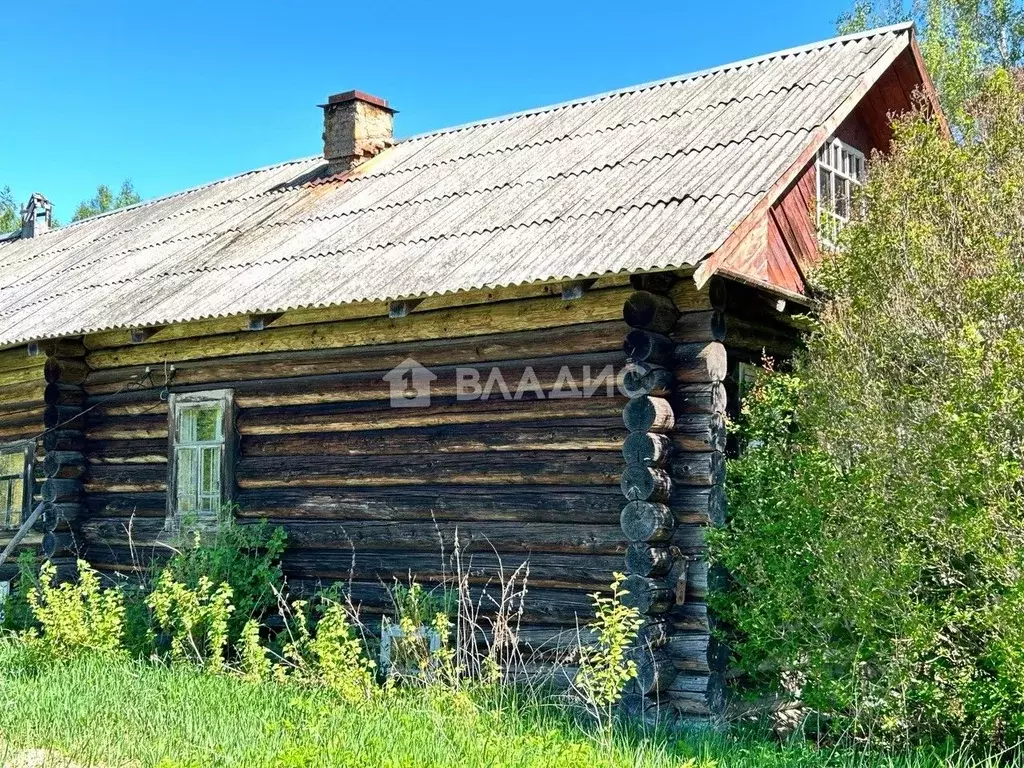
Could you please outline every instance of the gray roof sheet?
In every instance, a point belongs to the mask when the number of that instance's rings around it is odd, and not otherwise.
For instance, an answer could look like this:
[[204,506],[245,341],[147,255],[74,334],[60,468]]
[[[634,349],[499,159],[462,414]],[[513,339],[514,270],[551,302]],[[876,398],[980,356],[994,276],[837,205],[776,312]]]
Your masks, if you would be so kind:
[[461,290],[695,265],[714,250],[808,146],[811,136],[857,88],[873,65],[909,44],[911,27],[902,25],[769,55],[708,71],[403,140],[348,179],[309,183],[324,175],[326,164],[320,157],[297,160],[233,177],[78,223],[34,238],[0,240],[0,345],[122,327],[138,327],[219,316],[446,293]]

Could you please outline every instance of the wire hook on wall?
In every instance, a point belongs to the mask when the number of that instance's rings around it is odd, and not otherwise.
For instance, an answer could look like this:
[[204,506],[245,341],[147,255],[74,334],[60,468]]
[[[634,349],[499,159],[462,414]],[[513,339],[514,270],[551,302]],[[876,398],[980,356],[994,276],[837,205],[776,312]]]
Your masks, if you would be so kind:
[[[160,402],[168,402],[170,391],[169,387],[172,382],[176,372],[176,368],[173,364],[169,364],[165,361],[163,366],[164,374],[164,381],[159,396]],[[145,370],[145,379],[152,381],[152,366],[147,366]]]

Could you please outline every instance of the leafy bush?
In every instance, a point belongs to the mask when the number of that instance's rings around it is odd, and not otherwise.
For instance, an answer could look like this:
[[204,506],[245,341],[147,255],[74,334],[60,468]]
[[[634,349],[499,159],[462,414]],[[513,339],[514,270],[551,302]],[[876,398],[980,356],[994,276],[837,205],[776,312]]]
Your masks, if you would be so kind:
[[773,374],[762,379],[744,405],[741,434],[746,451],[729,465],[730,524],[712,538],[714,556],[732,573],[732,584],[712,600],[731,626],[728,636],[739,664],[757,688],[777,688],[781,679],[833,732],[905,742],[957,733],[1000,742],[1024,737],[1024,614],[1024,301],[1024,98],[1000,75],[987,86],[973,133],[957,144],[921,113],[899,122],[891,158],[875,159],[862,198],[864,214],[847,229],[843,252],[826,261],[818,277],[827,298],[796,375]]
[[254,617],[258,622],[277,605],[278,597],[283,590],[283,580],[279,560],[285,546],[286,536],[282,528],[271,529],[266,522],[241,525],[234,522],[230,511],[226,511],[221,524],[216,531],[201,535],[197,531],[161,570],[161,574],[168,573],[173,580],[194,590],[199,589],[204,578],[214,585],[226,584],[229,588],[234,609],[228,619],[228,640],[232,646],[239,642],[242,630],[248,620]]
[[171,569],[162,572],[154,590],[146,597],[146,603],[153,612],[156,630],[169,636],[171,659],[176,662],[188,662],[203,666],[212,671],[220,671],[224,665],[224,656],[228,641],[228,622],[233,611],[232,590],[228,584],[221,582],[215,586],[213,581],[205,576],[199,577],[197,586],[193,587],[176,580]]
[[290,639],[284,646],[283,657],[286,664],[279,664],[275,671],[278,678],[287,678],[306,685],[324,687],[350,701],[356,701],[370,697],[375,689],[374,662],[367,657],[364,644],[352,626],[343,604],[328,597],[320,600],[320,618],[313,629],[307,610],[308,602],[296,600],[291,607],[292,620],[288,624]]
[[34,618],[28,595],[39,587],[39,564],[34,552],[27,550],[20,553],[17,559],[18,575],[13,582],[11,592],[2,607],[3,617],[2,627],[7,630],[22,631],[38,625]]
[[35,658],[42,660],[67,660],[85,652],[107,654],[120,654],[123,630],[124,610],[123,596],[115,589],[100,589],[98,574],[83,561],[78,561],[79,577],[77,581],[55,584],[56,568],[48,561],[40,569],[39,590],[29,590],[27,598],[39,627],[27,630],[24,636],[26,644]]
[[581,648],[579,671],[575,680],[575,685],[591,712],[602,722],[610,725],[612,708],[621,698],[624,688],[637,674],[636,662],[630,656],[630,652],[643,621],[637,609],[624,605],[621,598],[627,593],[622,588],[624,575],[616,572],[612,585],[612,593],[609,597],[596,592],[591,596],[595,606],[595,618],[588,628],[593,630],[597,637],[597,642],[591,646]]

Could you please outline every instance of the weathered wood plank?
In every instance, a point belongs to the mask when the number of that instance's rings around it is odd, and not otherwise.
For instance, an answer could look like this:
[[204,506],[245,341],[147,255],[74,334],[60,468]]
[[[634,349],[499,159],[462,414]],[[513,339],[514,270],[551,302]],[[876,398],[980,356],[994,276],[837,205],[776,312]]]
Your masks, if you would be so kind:
[[471,306],[460,309],[418,313],[399,319],[384,317],[280,328],[272,328],[259,332],[239,332],[206,337],[201,344],[188,339],[94,351],[87,356],[89,367],[96,370],[123,366],[213,358],[233,355],[301,349],[345,348],[404,342],[560,327],[572,323],[618,320],[623,302],[632,291],[627,287],[588,292],[579,300],[566,302],[554,296]]

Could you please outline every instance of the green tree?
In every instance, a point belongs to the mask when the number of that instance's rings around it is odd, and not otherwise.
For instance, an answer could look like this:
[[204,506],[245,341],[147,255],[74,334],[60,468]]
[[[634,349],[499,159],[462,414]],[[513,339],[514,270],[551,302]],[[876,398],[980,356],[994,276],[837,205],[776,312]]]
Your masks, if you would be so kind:
[[732,576],[729,586],[711,600],[731,628],[728,639],[754,687],[776,689],[783,683],[835,732],[896,743],[957,735],[1011,745],[1024,738],[1024,488],[1024,206],[1024,97],[1002,71],[983,86],[963,140],[950,139],[921,114],[897,121],[892,155],[876,162],[863,192],[863,214],[844,232],[845,249],[826,260],[817,277],[827,297],[796,373],[767,375],[744,404],[744,453],[728,467],[730,523],[713,537],[713,554]]
[[100,214],[139,203],[141,199],[130,180],[125,180],[116,196],[107,185],[99,185],[95,196],[91,199],[80,203],[72,217],[72,221],[79,221]]
[[843,34],[910,19],[917,23],[920,34],[922,52],[929,72],[938,90],[947,116],[954,128],[963,134],[970,116],[969,104],[978,94],[986,77],[996,68],[1015,70],[1024,65],[1024,8],[1018,0],[856,0],[851,10],[842,16],[837,25]]
[[0,187],[0,235],[6,234],[21,229],[21,219],[18,207],[8,186]]

